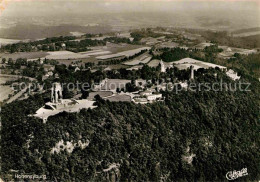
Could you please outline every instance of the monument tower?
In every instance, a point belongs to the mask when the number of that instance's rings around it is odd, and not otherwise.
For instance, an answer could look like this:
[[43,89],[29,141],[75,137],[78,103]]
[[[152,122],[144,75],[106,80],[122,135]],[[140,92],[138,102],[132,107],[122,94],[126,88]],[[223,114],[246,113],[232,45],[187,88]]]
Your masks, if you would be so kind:
[[60,102],[60,99],[62,99],[62,89],[60,83],[55,82],[54,84],[53,82],[53,86],[51,90],[51,101],[52,103],[56,103]]
[[194,66],[192,65],[190,66],[191,74],[190,79],[193,80],[194,78]]
[[166,69],[164,64],[162,60],[160,62],[161,72],[166,72]]

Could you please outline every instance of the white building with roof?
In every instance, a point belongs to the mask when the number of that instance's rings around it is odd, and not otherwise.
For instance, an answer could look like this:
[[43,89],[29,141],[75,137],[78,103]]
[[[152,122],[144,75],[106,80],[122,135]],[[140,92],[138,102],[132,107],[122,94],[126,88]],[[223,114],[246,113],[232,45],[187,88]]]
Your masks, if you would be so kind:
[[146,97],[148,101],[154,101],[162,99],[162,94],[152,94],[150,95],[149,95]]
[[231,78],[231,79],[235,81],[235,80],[239,80],[241,76],[237,76],[239,75],[234,71],[235,70],[229,69],[226,73],[227,76]]

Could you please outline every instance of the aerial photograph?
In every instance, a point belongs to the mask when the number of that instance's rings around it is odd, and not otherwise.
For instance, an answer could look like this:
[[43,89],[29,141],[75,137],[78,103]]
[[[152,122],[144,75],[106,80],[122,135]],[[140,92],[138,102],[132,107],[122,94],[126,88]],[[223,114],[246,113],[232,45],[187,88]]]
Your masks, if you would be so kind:
[[260,182],[260,0],[0,0],[0,182],[226,182],[231,181]]

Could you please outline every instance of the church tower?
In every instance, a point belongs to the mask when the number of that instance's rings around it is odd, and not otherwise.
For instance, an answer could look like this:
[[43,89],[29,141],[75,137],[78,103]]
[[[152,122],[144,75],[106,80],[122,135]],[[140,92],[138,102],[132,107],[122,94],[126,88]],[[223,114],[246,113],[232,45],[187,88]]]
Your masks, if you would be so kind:
[[62,99],[62,89],[60,83],[55,82],[54,84],[53,82],[53,86],[51,90],[51,101],[52,103],[56,103],[60,102],[60,99]]

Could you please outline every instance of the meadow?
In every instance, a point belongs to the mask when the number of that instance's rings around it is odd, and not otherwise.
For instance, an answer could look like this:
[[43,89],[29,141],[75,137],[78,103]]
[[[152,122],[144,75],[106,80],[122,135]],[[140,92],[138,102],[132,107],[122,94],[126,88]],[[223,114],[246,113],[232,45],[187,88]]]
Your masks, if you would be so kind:
[[0,100],[0,102],[2,102],[6,99],[8,98],[9,94],[12,94],[13,92],[12,88],[10,86],[6,85],[1,85],[7,82],[7,81],[11,81],[15,79],[14,78],[8,77],[0,77],[0,97],[1,95]]

